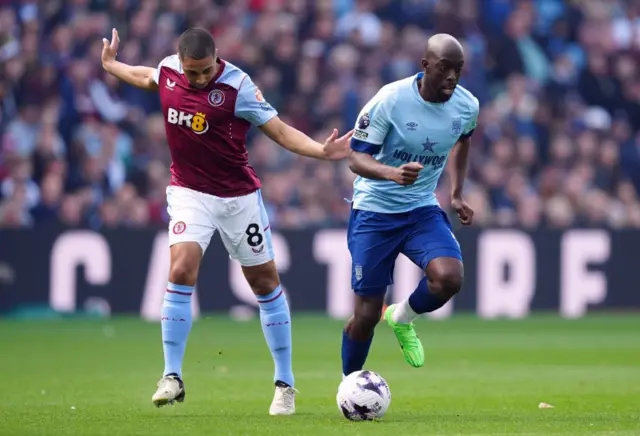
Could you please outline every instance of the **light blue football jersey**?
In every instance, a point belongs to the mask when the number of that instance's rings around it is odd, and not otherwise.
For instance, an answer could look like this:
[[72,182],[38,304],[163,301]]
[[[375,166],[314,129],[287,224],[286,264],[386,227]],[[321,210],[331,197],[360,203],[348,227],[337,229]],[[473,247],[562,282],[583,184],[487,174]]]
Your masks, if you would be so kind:
[[394,182],[367,179],[359,176],[354,180],[353,208],[380,213],[399,213],[430,205],[439,205],[435,195],[435,190],[452,148],[461,137],[471,135],[476,126],[479,109],[479,103],[476,97],[459,84],[448,102],[442,103],[427,102],[419,95],[418,80],[422,78],[423,72],[414,76],[386,85],[366,104],[359,114],[351,144],[352,150],[370,153],[378,161],[386,165],[398,167],[409,162],[419,162],[424,166],[415,184],[408,186],[399,185]]

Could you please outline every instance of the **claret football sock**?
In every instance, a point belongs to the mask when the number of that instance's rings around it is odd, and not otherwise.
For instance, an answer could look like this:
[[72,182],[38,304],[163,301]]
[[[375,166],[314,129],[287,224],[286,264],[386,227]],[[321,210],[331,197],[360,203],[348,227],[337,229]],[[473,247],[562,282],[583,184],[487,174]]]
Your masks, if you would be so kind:
[[188,337],[192,324],[191,301],[194,290],[193,286],[178,285],[172,283],[168,283],[164,298],[161,314],[162,335],[164,356],[165,362],[164,375],[175,374],[180,378],[182,377],[182,366]]
[[285,293],[280,285],[274,291],[267,295],[258,295],[257,300],[259,304],[261,322],[264,335],[272,355],[275,366],[274,382],[280,381],[291,387],[294,387],[294,377],[292,367],[291,316]]

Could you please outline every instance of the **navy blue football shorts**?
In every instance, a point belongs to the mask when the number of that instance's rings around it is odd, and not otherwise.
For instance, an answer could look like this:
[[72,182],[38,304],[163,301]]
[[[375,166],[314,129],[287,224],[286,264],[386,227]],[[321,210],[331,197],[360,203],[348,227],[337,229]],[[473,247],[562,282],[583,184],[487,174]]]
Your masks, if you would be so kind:
[[462,261],[462,256],[458,242],[452,232],[451,224],[445,212],[439,206],[425,206],[408,212],[388,214],[352,209],[348,227],[348,246],[352,259],[352,288],[357,295],[366,296],[383,296],[388,285],[392,284],[395,262],[401,252],[424,271],[431,260],[441,257],[455,258]]

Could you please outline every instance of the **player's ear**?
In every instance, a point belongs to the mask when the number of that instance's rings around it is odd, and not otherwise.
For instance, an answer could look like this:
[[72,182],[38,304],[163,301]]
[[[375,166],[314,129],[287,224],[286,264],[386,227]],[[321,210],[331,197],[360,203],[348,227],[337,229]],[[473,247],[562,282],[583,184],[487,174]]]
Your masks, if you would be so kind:
[[426,70],[428,68],[428,64],[429,64],[427,59],[423,58],[421,61],[421,65],[423,70]]
[[214,62],[217,62],[218,56],[218,48],[216,48],[214,52]]

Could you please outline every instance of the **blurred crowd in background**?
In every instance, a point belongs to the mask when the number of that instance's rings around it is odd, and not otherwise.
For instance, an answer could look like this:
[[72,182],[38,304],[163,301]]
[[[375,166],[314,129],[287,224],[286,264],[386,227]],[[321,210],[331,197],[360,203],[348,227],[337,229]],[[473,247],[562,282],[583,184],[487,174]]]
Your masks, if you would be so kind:
[[[522,226],[527,228],[585,226],[640,227],[640,1],[634,0],[192,0],[0,0],[0,228],[32,227],[60,221],[67,225],[97,228],[166,226],[165,189],[168,183],[170,158],[157,94],[134,89],[103,73],[100,62],[101,40],[117,27],[121,40],[119,61],[155,67],[162,58],[176,51],[177,36],[188,27],[204,27],[214,33],[220,56],[248,72],[284,120],[322,142],[332,129],[350,130],[361,107],[386,83],[418,73],[426,40],[432,33],[449,32],[465,43],[466,64],[461,83],[478,97],[482,106],[478,128],[475,132],[465,193],[479,226]],[[248,140],[250,160],[263,182],[263,193],[274,228],[342,226],[348,218],[353,176],[345,164],[313,161],[289,154],[253,128]],[[445,176],[437,190],[442,206],[449,206],[449,187]]]

